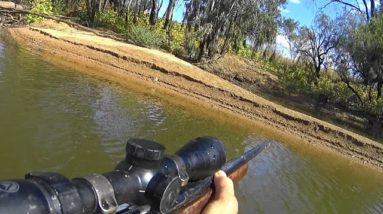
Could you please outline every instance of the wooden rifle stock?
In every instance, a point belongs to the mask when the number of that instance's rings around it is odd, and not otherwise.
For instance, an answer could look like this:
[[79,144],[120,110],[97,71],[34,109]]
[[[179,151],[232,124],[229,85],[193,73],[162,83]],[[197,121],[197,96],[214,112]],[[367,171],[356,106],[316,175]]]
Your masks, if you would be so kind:
[[[207,192],[185,207],[175,213],[180,214],[194,214],[201,213],[204,208],[210,200],[213,194],[213,188],[209,188]],[[228,175],[228,177],[234,181],[235,182],[240,180],[246,173],[248,169],[248,164],[243,164],[240,168]]]
[[[262,143],[248,151],[243,155],[240,158],[230,161],[224,165],[223,170],[227,173],[228,177],[232,179],[235,182],[241,179],[246,173],[248,169],[248,162],[260,153],[269,146],[269,143]],[[180,208],[177,208],[176,214],[197,214],[201,212],[207,204],[211,198],[213,194],[214,190],[212,183],[212,177],[206,178],[206,182],[202,182],[202,186],[209,184],[205,190],[201,189],[196,191],[204,192],[201,194]]]

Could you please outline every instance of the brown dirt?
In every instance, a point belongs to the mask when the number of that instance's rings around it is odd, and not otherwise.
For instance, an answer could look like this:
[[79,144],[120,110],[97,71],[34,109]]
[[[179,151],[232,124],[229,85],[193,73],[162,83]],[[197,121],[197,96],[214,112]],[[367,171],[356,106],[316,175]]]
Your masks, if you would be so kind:
[[[172,55],[158,50],[148,49],[97,36],[89,32],[79,31],[62,24],[48,23],[43,26],[35,27],[9,28],[8,32],[19,44],[45,57],[56,58],[71,63],[80,64],[112,78],[128,78],[158,86],[222,109],[230,111],[241,117],[245,117],[256,122],[262,122],[264,125],[300,138],[305,142],[322,146],[354,160],[379,170],[383,170],[383,145],[364,137],[328,123],[278,105],[256,95],[217,76],[179,59]],[[256,76],[245,78],[254,78],[254,82],[260,79]],[[261,75],[270,75],[266,78],[276,78],[271,75],[264,73]],[[233,59],[233,63],[242,63]]]
[[277,76],[270,72],[265,72],[262,64],[259,64],[251,60],[241,59],[237,56],[233,55],[226,55],[210,63],[204,63],[198,64],[199,67],[252,92],[275,103],[279,104],[287,108],[295,110],[307,114],[316,118],[347,129],[348,130],[377,141],[383,144],[383,136],[379,137],[383,130],[374,130],[369,121],[361,112],[352,111],[348,108],[330,100],[323,102],[323,97],[316,93],[303,91],[299,92],[294,92],[286,87]]

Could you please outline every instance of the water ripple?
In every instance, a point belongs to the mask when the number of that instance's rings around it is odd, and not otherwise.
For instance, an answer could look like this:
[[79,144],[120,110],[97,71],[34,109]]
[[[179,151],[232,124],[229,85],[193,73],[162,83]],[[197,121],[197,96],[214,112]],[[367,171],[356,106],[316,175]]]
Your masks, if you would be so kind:
[[4,58],[4,54],[5,56],[4,52],[5,54],[5,46],[0,39],[0,58]]
[[157,140],[173,151],[189,140],[197,136],[208,135],[216,136],[224,141],[230,157],[240,155],[243,148],[248,149],[261,142],[270,141],[271,146],[249,163],[249,170],[246,176],[236,184],[236,193],[240,203],[240,213],[383,213],[383,183],[381,177],[369,171],[345,164],[336,164],[337,160],[319,152],[314,154],[286,143],[259,137],[256,130],[251,127],[243,129],[229,121],[218,119],[199,109],[193,111],[186,107],[164,102],[159,98],[121,88],[107,81],[97,79],[45,63],[34,56],[11,46],[4,47],[0,42],[1,52],[6,58],[0,60],[0,75],[2,71],[5,82],[0,84],[0,103],[0,138],[2,142],[0,146],[0,165],[3,177],[19,177],[29,170],[43,170],[58,171],[67,175],[74,172],[80,175],[89,172],[100,172],[111,170],[114,164],[124,157],[125,143],[129,137],[141,137]]

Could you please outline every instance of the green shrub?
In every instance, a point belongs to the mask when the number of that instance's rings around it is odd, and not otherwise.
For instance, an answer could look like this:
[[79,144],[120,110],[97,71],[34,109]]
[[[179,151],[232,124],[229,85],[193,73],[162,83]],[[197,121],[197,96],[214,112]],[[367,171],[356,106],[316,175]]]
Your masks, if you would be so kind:
[[352,91],[348,88],[346,84],[343,82],[338,81],[337,83],[334,83],[333,98],[333,100],[337,103],[344,104],[342,105],[347,105],[349,101],[348,101],[351,96],[353,95]]
[[249,48],[248,47],[244,47],[241,45],[238,51],[238,55],[243,58],[247,59],[251,59],[253,51]]
[[185,31],[185,35],[184,46],[188,57],[192,59],[196,58],[198,54],[199,50],[199,36],[198,31]]
[[120,16],[119,16],[117,12],[112,10],[108,10],[104,11],[96,13],[95,22],[96,20],[96,25],[99,27],[103,27],[114,31],[118,33],[122,33],[126,32],[125,25],[123,18]]
[[310,73],[306,70],[297,65],[296,66],[284,67],[286,68],[282,70],[282,69],[278,71],[278,75],[281,82],[284,85],[288,88],[292,90],[297,92],[302,91],[307,91],[312,90],[312,85],[309,80]]
[[173,23],[173,25],[170,32],[170,38],[168,38],[168,39],[170,43],[170,48],[171,52],[182,52],[181,48],[182,49],[184,49],[183,44],[184,46],[185,38],[185,34],[184,29],[180,23]]
[[132,40],[135,44],[143,47],[147,47],[151,48],[156,47],[160,47],[162,44],[164,40],[163,36],[160,35],[157,31],[153,30],[148,27],[134,26],[132,26],[126,35],[128,39]]
[[[52,14],[53,10],[52,2],[49,0],[34,0],[32,3],[32,7],[31,12],[39,13],[48,15]],[[26,18],[29,23],[39,22],[39,21],[43,20],[43,18],[39,16],[32,15],[28,15]]]
[[61,15],[65,15],[67,8],[65,3],[64,0],[56,0],[53,6],[52,12],[54,13],[52,14]]
[[328,74],[327,76],[327,72],[323,74],[322,75],[318,81],[318,83],[315,87],[314,90],[320,93],[321,94],[327,95],[327,96],[331,97],[335,95],[334,90],[335,85],[334,82]]

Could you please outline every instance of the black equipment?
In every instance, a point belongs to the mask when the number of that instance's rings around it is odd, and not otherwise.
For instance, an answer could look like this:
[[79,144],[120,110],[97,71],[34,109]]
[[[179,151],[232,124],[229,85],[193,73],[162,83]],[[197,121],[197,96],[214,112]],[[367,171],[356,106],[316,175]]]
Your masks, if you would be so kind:
[[265,148],[267,144],[262,144],[248,152],[240,158],[226,164],[226,156],[223,144],[218,139],[211,137],[199,137],[189,142],[173,155],[165,155],[165,147],[155,142],[142,139],[130,139],[126,146],[126,158],[118,164],[114,171],[101,174],[92,174],[87,176],[69,179],[58,173],[44,172],[35,172],[27,174],[24,180],[16,180],[0,181],[0,213],[15,214],[81,214],[100,213],[104,214],[121,213],[171,213],[177,210],[207,191],[212,182],[212,174],[222,168],[229,173],[237,167],[246,163]]

